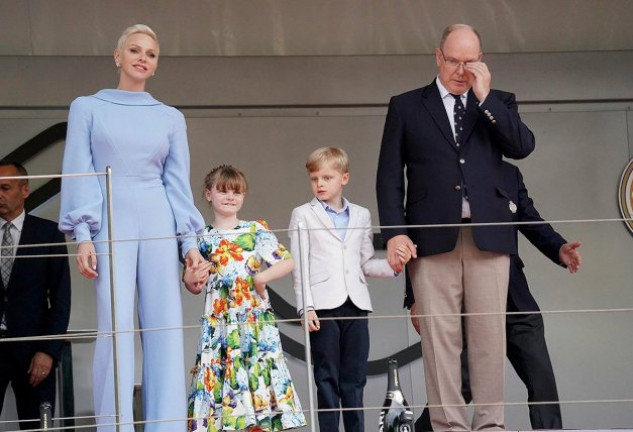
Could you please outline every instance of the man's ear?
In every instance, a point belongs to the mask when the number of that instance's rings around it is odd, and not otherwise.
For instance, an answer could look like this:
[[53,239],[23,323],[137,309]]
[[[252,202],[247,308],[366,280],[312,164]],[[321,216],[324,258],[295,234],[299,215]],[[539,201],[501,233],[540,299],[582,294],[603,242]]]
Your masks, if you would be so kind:
[[22,198],[26,199],[30,194],[30,188],[28,183],[21,187],[21,190]]

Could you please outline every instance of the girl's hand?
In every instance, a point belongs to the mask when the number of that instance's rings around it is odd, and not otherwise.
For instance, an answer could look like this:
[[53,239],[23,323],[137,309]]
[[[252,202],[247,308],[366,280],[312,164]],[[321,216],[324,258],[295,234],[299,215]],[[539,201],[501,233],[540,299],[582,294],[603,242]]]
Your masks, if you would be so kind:
[[89,279],[93,279],[98,277],[97,268],[97,257],[95,247],[91,241],[85,241],[78,244],[77,249],[76,263],[80,274]]
[[266,288],[266,284],[263,280],[262,282],[261,277],[260,278],[261,273],[259,273],[254,276],[253,280],[253,284],[259,296],[265,299],[269,296],[267,296]]
[[184,270],[183,277],[183,281],[187,290],[196,295],[201,293],[209,277],[209,272],[211,268],[211,263],[203,259],[202,263],[195,265],[187,265]]

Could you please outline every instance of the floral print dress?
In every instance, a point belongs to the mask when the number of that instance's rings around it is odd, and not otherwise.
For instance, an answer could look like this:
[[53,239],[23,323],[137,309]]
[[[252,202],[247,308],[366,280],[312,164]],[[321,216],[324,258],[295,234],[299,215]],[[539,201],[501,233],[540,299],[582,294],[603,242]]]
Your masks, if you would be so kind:
[[279,261],[290,258],[290,254],[269,229],[264,221],[240,221],[235,230],[217,230],[208,225],[198,242],[199,250],[213,265],[206,287],[205,310],[201,320],[201,332],[195,366],[192,370],[192,385],[188,403],[188,432],[211,432],[227,430],[247,430],[256,427],[269,431],[277,431],[304,426],[306,422],[283,355],[279,333],[269,301],[258,295],[253,284],[253,276],[262,269],[263,262],[270,266]]

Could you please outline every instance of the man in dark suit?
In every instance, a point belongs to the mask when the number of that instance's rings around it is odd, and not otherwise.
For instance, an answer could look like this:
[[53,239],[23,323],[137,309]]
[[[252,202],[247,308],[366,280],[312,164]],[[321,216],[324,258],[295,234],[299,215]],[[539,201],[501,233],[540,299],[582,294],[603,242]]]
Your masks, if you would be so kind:
[[[529,289],[523,269],[524,265],[518,254],[510,257],[510,280],[508,292],[507,308],[508,312],[521,313],[506,315],[507,356],[519,377],[527,387],[528,395],[528,402],[539,402],[558,401],[557,388],[544,334],[544,323],[538,306]],[[556,264],[566,267],[571,274],[577,272],[581,267],[580,242],[568,242],[547,223],[514,225],[516,241],[519,230],[535,247]],[[503,168],[506,192],[517,205],[517,212],[513,214],[513,222],[544,222],[529,196],[520,169],[505,161]],[[563,429],[559,403],[529,405],[529,417],[533,429]],[[417,316],[417,310],[410,283],[407,283],[404,306],[411,309],[411,321],[419,333],[419,322]],[[466,345],[462,354],[462,393],[467,404],[472,400],[468,380],[468,371],[465,359]],[[432,430],[427,409],[416,422],[416,432],[428,431]]]
[[[435,57],[439,72],[437,78],[428,86],[393,97],[390,102],[383,135],[377,174],[377,197],[381,226],[395,226],[381,230],[387,245],[388,259],[394,270],[400,270],[395,249],[404,244],[419,257],[408,264],[415,297],[425,318],[421,322],[421,330],[426,388],[435,430],[504,430],[505,313],[509,272],[509,255],[517,252],[512,226],[493,224],[511,221],[516,206],[503,188],[502,157],[524,158],[534,150],[534,135],[519,117],[514,94],[490,89],[491,74],[482,59],[480,37],[471,26],[460,24],[446,28]],[[462,310],[468,314],[464,321],[469,350],[468,362],[475,405],[472,423],[466,419],[466,409],[460,389],[460,354],[462,350]],[[468,226],[471,222],[492,224],[483,226]],[[456,224],[463,226],[440,227],[435,225]],[[433,225],[425,228],[411,227],[417,225]]]
[[[58,231],[56,223],[24,213],[24,203],[29,194],[28,180],[5,178],[15,176],[26,176],[27,172],[21,164],[0,160],[0,237],[2,241],[2,257],[0,264],[2,275],[0,282],[0,411],[3,404],[7,386],[10,382],[14,391],[21,430],[39,428],[39,404],[45,401],[55,404],[55,366],[62,348],[62,340],[45,339],[33,341],[11,341],[6,338],[20,338],[47,335],[62,335],[66,333],[70,312],[70,276],[64,236]],[[44,246],[23,247],[23,245],[49,244]],[[28,258],[29,254],[41,257]]]

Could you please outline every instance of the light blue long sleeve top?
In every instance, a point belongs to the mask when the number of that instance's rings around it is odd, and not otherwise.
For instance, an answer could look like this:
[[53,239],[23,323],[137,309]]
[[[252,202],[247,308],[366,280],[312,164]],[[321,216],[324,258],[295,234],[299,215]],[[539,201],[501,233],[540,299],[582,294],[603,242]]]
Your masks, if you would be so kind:
[[[176,234],[181,237],[183,255],[192,248],[196,248],[196,234],[204,228],[203,218],[194,205],[190,182],[190,158],[184,116],[179,111],[156,100],[149,93],[107,89],[90,96],[77,98],[70,106],[66,144],[63,163],[63,174],[104,172],[107,166],[111,166],[113,187],[152,187],[163,186],[173,213]],[[79,242],[93,239],[103,228],[105,216],[105,178],[101,176],[63,178],[59,227],[61,231]],[[151,215],[140,215],[138,217],[151,221]],[[114,208],[115,213],[126,210]]]

